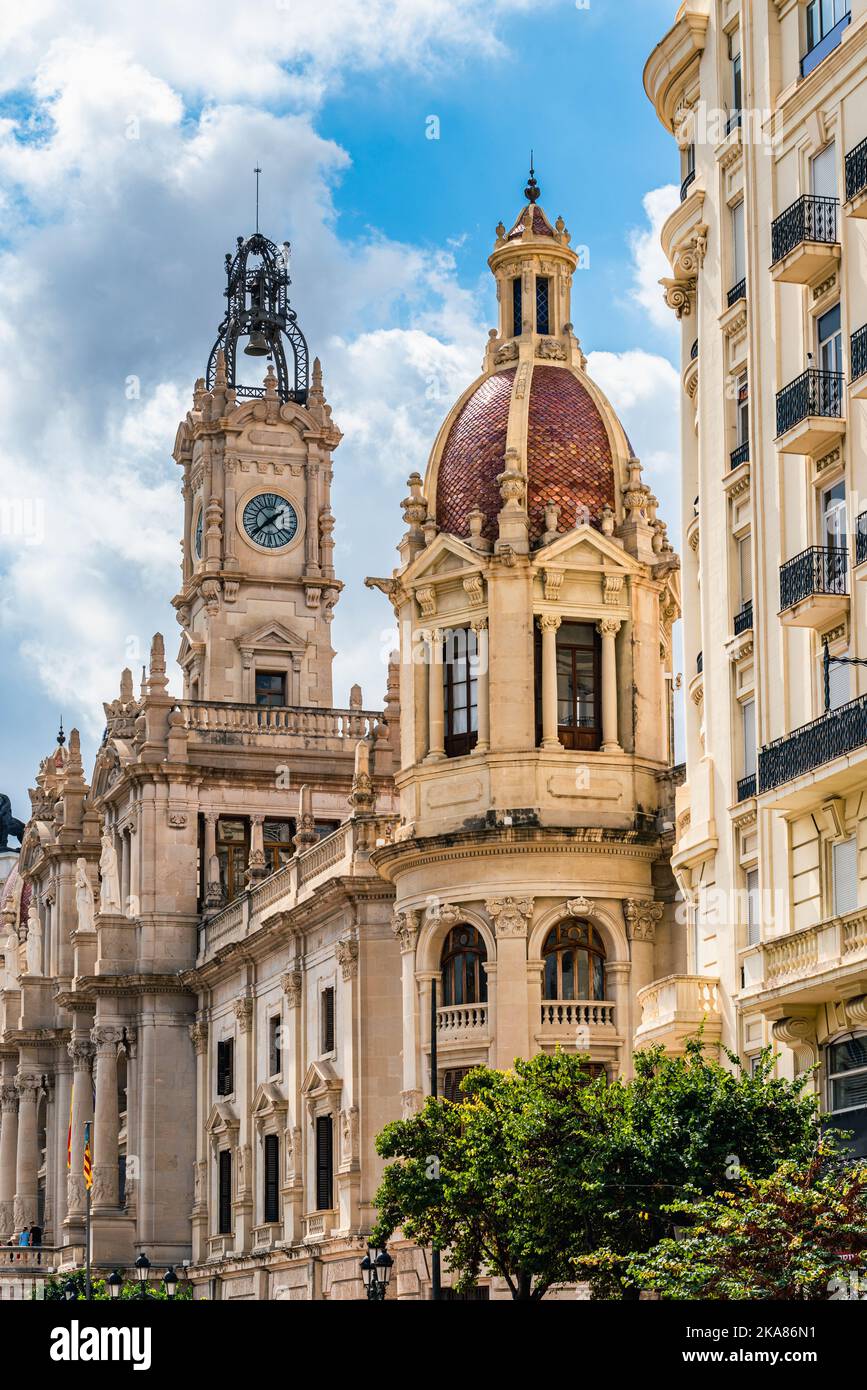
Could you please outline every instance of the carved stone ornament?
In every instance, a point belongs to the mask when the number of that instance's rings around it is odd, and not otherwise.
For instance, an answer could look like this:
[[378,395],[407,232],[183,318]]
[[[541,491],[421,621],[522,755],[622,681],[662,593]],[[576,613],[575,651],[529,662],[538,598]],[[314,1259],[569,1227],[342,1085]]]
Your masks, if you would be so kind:
[[410,952],[415,950],[419,928],[419,913],[415,911],[400,911],[394,913],[392,919],[392,930],[399,941],[402,953]]
[[626,920],[628,936],[632,940],[653,943],[657,924],[662,916],[665,905],[649,900],[626,899],[623,905],[624,916]]
[[519,898],[507,897],[486,900],[486,910],[494,924],[497,937],[526,937],[528,928],[528,923],[533,911],[534,901],[532,897]]
[[206,1021],[199,1021],[190,1026],[189,1031],[190,1036],[194,1049],[196,1055],[202,1055],[206,1052],[208,1042],[209,1026]]
[[502,345],[496,352],[494,356],[494,365],[499,366],[518,359],[518,348],[516,343],[509,342]]
[[292,1008],[300,1006],[303,982],[303,976],[301,970],[293,969],[281,973],[281,985],[289,1007]]
[[594,902],[585,896],[580,896],[567,901],[566,908],[568,915],[572,917],[582,918],[592,914],[594,909]]
[[235,999],[232,1006],[241,1032],[244,1033],[248,1031],[252,1020],[253,1008],[253,1001],[251,997],[244,995]]
[[484,604],[484,582],[481,574],[473,574],[464,577],[462,582],[464,590],[470,602],[470,606],[475,608],[480,607]]
[[539,359],[558,361],[565,361],[567,356],[565,347],[562,342],[554,338],[547,337],[540,339],[536,351],[536,355]]
[[337,960],[341,967],[344,981],[348,981],[356,976],[358,968],[359,944],[357,935],[350,933],[339,938],[335,946],[335,953]]
[[791,1047],[794,1053],[797,1071],[801,1072],[816,1064],[819,1058],[815,1019],[805,1016],[790,1016],[775,1021],[772,1025],[772,1034],[775,1040],[782,1042]]
[[692,277],[684,279],[678,279],[664,278],[659,281],[663,288],[665,302],[668,307],[674,310],[677,318],[690,317],[692,310],[692,302],[696,286],[696,280]]

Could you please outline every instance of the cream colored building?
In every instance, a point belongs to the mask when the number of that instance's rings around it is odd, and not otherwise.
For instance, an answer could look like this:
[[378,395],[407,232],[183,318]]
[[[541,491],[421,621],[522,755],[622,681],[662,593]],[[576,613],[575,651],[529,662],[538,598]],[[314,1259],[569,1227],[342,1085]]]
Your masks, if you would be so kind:
[[682,423],[687,772],[678,794],[674,869],[690,907],[690,970],[721,984],[725,1041],[749,1056],[766,1043],[782,1044],[782,1068],[790,1075],[816,1063],[823,1103],[867,1145],[867,669],[831,662],[827,711],[823,655],[864,660],[867,559],[867,413],[867,1],[766,0],[686,0],[644,69],[646,93],[680,149],[681,203],[662,228],[662,244],[672,269],[663,293],[682,326],[683,399]]
[[[94,1104],[94,1256],[99,1266],[128,1265],[143,1248],[154,1265],[185,1262],[200,1298],[336,1299],[361,1297],[360,1263],[381,1171],[373,1138],[388,1120],[415,1112],[431,1089],[432,1025],[436,1030],[439,1090],[450,1095],[473,1064],[502,1066],[558,1045],[578,1049],[611,1075],[630,1075],[633,1049],[664,1035],[675,1048],[702,1020],[712,1043],[722,1029],[714,986],[689,974],[670,865],[677,772],[671,767],[672,625],[679,615],[679,564],[624,430],[593,381],[571,323],[571,281],[577,258],[562,219],[548,220],[531,177],[525,206],[509,229],[500,223],[490,261],[500,308],[479,376],[447,415],[422,476],[409,478],[398,569],[368,582],[391,601],[400,634],[382,710],[332,708],[330,616],[340,591],[332,557],[331,458],[341,439],[324,396],[318,362],[306,381],[306,346],[287,307],[277,247],[252,237],[230,265],[229,315],[175,442],[184,495],[182,587],[173,600],[181,629],[182,698],[169,694],[159,636],[138,697],[125,671],[89,784],[74,734],[42,763],[18,866],[4,888],[0,1238],[41,1223],[47,1264],[66,1266],[82,1259],[81,1136]],[[401,1299],[430,1296],[426,1252],[401,1245],[393,1288]],[[275,356],[262,387],[238,384],[241,344]],[[72,1101],[73,1165],[66,1174],[66,1122]]]

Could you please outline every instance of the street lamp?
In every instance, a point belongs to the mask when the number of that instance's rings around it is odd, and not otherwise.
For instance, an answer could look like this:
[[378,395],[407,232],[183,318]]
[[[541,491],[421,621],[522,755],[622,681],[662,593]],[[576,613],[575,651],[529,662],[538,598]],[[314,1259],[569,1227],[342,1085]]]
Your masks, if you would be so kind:
[[110,1296],[112,1300],[116,1299],[120,1294],[123,1284],[123,1278],[119,1272],[115,1269],[111,1274],[106,1281]]
[[143,1251],[135,1262],[135,1267],[138,1272],[139,1282],[139,1298],[143,1300],[147,1298],[147,1294],[148,1272],[150,1268],[150,1262]]
[[173,1267],[170,1266],[166,1271],[163,1282],[166,1293],[169,1298],[173,1298],[176,1293],[178,1278]]
[[368,1299],[372,1301],[384,1301],[393,1261],[385,1248],[379,1249],[373,1246],[368,1246],[368,1253],[361,1262],[361,1269]]
[[77,1290],[74,1283],[71,1279],[66,1282],[63,1289],[64,1297],[66,1301],[74,1301],[77,1297]]

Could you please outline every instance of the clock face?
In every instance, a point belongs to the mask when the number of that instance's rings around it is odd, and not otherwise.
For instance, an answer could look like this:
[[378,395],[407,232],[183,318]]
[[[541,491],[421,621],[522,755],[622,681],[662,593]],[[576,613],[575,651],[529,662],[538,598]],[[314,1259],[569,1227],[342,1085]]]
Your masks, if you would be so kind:
[[274,493],[262,493],[253,498],[244,506],[243,523],[246,534],[256,544],[267,549],[276,549],[284,547],[292,541],[298,530],[298,517],[294,507],[284,498]]
[[195,554],[197,558],[201,558],[202,554],[203,524],[203,510],[200,509],[196,523],[194,537],[194,544]]

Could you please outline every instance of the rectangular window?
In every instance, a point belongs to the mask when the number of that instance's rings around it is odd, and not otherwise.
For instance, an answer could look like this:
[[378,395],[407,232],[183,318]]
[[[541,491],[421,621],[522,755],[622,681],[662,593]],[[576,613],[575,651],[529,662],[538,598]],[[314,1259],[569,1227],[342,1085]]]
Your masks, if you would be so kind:
[[255,703],[260,706],[286,706],[286,673],[277,673],[257,670],[255,674]]
[[740,29],[736,27],[728,37],[728,43],[730,66],[731,115],[728,125],[731,130],[738,121],[743,104],[743,90],[742,67],[741,40]]
[[748,700],[741,705],[743,745],[743,759],[744,777],[755,775],[757,766],[755,700]]
[[472,629],[459,628],[450,632],[443,645],[443,674],[445,730],[445,750],[448,757],[461,756],[470,752],[476,744],[478,736],[478,660],[477,633]]
[[761,934],[760,929],[760,914],[759,879],[758,870],[753,869],[746,872],[747,906],[747,944],[751,946],[759,943]]
[[275,1014],[269,1020],[269,1075],[274,1076],[280,1073],[282,1064],[281,1051],[281,1015]]
[[827,1105],[833,1116],[832,1126],[853,1132],[849,1143],[850,1151],[855,1158],[867,1156],[867,1036],[862,1035],[846,1039],[828,1048],[826,1052],[827,1082]]
[[549,278],[536,276],[536,333],[547,334],[549,330]]
[[274,872],[289,862],[295,852],[293,838],[295,831],[295,822],[291,820],[279,821],[265,819],[263,827],[263,847],[268,872]]
[[275,1134],[267,1134],[264,1139],[264,1222],[269,1223],[277,1222],[279,1218],[279,1137]]
[[218,1211],[218,1234],[230,1234],[232,1230],[232,1157],[231,1150],[225,1149],[219,1152],[219,1188]]
[[749,439],[749,392],[748,377],[745,372],[736,381],[736,415],[737,441],[738,445],[747,443]]
[[333,987],[328,987],[321,992],[321,1050],[323,1054],[332,1053],[335,1049],[335,991]]
[[751,535],[740,538],[737,542],[739,585],[741,606],[742,608],[752,601],[752,576]]
[[832,29],[850,14],[851,0],[812,0],[807,9],[807,45],[808,51],[814,48]]
[[811,159],[811,188],[814,196],[833,198],[837,196],[837,182],[836,149],[835,142],[831,141],[827,146]]
[[[598,749],[601,739],[599,698],[600,680],[599,639],[592,624],[562,622],[556,636],[558,738],[565,748],[580,751]],[[536,633],[536,697],[538,738],[541,742],[541,632]]]
[[[843,657],[849,654],[847,649],[840,649],[831,655],[828,677],[828,708],[832,710],[839,709],[851,700],[851,668],[846,664],[835,662],[834,656]],[[826,700],[825,679],[824,650],[820,650],[818,659],[819,681],[819,700],[820,710],[824,713]]]
[[331,1210],[333,1203],[333,1118],[329,1116],[318,1116],[316,1120],[316,1210]]
[[822,491],[820,502],[821,545],[833,549],[845,548],[847,544],[847,521],[845,481],[841,479],[837,483]]
[[858,905],[857,850],[857,843],[854,837],[832,845],[833,907],[834,915],[838,917],[855,911]]
[[233,1069],[233,1058],[234,1044],[233,1040],[218,1041],[217,1048],[217,1094],[222,1096],[232,1094],[234,1090]]
[[230,819],[220,818],[217,827],[217,853],[219,864],[221,889],[226,902],[230,902],[246,889],[246,869],[249,856],[249,845],[248,822],[243,819]]
[[522,332],[522,278],[520,275],[513,278],[512,283],[512,302],[513,336],[519,336]]
[[839,373],[843,371],[843,359],[840,304],[838,303],[818,318],[816,326],[819,366],[823,372]]
[[442,1076],[442,1083],[439,1089],[444,1098],[455,1103],[459,1102],[463,1098],[460,1089],[460,1084],[464,1077],[468,1075],[470,1068],[460,1068],[445,1071]]
[[745,278],[745,241],[744,218],[744,204],[741,200],[731,211],[732,235],[732,274],[731,278],[732,286],[736,285]]

